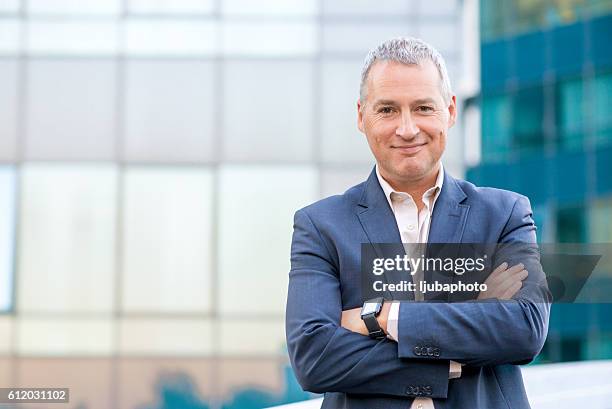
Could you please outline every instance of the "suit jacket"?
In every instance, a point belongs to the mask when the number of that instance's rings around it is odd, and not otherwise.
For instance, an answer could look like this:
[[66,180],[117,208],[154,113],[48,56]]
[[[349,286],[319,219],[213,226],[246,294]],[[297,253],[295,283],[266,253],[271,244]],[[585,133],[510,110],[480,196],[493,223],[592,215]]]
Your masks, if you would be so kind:
[[[408,409],[416,396],[430,396],[437,408],[514,408],[529,408],[520,370],[516,365],[530,362],[542,348],[548,328],[549,306],[533,295],[533,291],[546,292],[541,286],[528,285],[542,281],[543,277],[537,254],[529,255],[533,262],[523,288],[511,302],[460,302],[454,303],[402,302],[400,306],[398,343],[387,339],[377,340],[349,331],[340,326],[341,311],[362,306],[360,271],[361,243],[402,243],[396,222],[373,169],[367,181],[353,187],[341,195],[326,198],[296,212],[291,252],[291,266],[286,313],[286,335],[290,360],[298,380],[305,390],[325,394],[322,408]],[[429,243],[536,243],[535,228],[528,198],[515,193],[496,189],[478,187],[445,174],[443,187],[433,212],[429,236]],[[448,380],[450,359],[464,364],[460,379]],[[436,354],[424,354],[428,347]]]

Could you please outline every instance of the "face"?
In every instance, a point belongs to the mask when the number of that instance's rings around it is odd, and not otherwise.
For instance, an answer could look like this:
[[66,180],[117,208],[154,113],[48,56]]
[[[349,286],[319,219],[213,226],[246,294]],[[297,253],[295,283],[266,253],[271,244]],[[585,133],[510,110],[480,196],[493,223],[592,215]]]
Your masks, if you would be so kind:
[[358,127],[366,136],[370,147],[377,161],[382,176],[396,188],[413,184],[420,181],[435,180],[441,156],[445,148],[448,129],[454,125],[456,114],[455,95],[449,103],[445,103],[442,93],[440,74],[433,62],[428,61],[420,65],[409,65],[391,61],[378,61],[371,67],[368,78],[366,101],[358,101]]

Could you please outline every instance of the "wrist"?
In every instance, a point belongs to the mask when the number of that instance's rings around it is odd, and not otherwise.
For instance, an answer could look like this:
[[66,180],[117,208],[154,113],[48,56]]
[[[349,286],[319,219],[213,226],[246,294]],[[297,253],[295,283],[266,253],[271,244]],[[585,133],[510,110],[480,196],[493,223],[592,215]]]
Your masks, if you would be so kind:
[[388,334],[387,327],[389,312],[393,301],[385,301],[382,307],[380,314],[376,317],[380,327],[384,332],[386,334]]

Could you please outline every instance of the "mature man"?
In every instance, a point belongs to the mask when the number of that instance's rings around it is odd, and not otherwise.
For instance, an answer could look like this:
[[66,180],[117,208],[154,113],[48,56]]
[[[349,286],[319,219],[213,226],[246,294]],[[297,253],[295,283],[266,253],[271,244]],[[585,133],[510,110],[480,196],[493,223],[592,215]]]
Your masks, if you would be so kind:
[[[322,200],[296,212],[292,246],[286,321],[286,333],[291,363],[304,390],[325,394],[323,408],[471,408],[529,408],[518,364],[530,362],[539,352],[546,337],[549,311],[542,272],[536,255],[528,254],[522,263],[502,263],[486,280],[490,287],[477,296],[489,302],[426,302],[429,298],[417,289],[408,301],[376,301],[372,310],[373,301],[362,299],[360,272],[361,243],[458,243],[535,243],[535,228],[528,198],[512,192],[477,187],[466,181],[455,179],[445,172],[441,162],[449,129],[456,120],[456,103],[442,56],[426,42],[412,38],[397,38],[385,42],[371,51],[365,61],[357,110],[359,129],[365,134],[377,164],[367,180],[341,195]],[[413,281],[425,279],[415,274]]]

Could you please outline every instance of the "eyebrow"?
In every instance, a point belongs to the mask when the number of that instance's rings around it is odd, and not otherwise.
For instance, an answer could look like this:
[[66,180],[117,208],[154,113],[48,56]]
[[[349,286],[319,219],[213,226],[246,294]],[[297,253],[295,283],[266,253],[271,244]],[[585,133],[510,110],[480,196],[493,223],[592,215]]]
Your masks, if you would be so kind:
[[373,107],[377,107],[383,105],[389,105],[396,106],[397,104],[398,103],[392,100],[379,100],[374,103]]
[[437,102],[432,98],[421,98],[423,99],[419,99],[413,102],[413,105],[428,104],[434,104]]
[[[435,104],[436,103],[435,99],[431,98],[427,97],[429,98],[424,98],[418,99],[412,102],[411,105],[431,104]],[[398,105],[396,101],[390,100],[379,100],[374,103],[373,106],[375,108],[379,106],[385,106],[387,105],[396,106]]]

